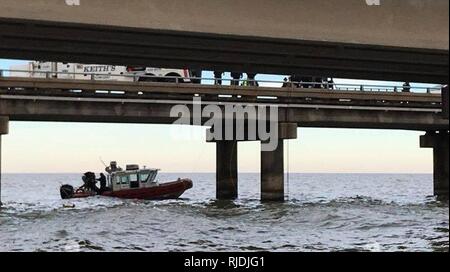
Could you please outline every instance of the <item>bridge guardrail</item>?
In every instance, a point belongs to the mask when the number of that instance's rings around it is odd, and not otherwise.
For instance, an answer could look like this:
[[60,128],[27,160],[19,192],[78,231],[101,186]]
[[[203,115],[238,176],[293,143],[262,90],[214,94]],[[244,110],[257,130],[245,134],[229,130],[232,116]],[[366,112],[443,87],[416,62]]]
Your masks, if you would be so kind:
[[[92,80],[90,81],[102,80],[121,81],[117,79],[126,79],[122,81],[137,82],[141,81],[146,82],[161,82],[180,84],[196,82],[200,81],[202,85],[213,85],[220,82],[224,85],[239,86],[243,87],[247,86],[253,89],[259,87],[265,87],[269,84],[271,87],[288,88],[293,90],[312,89],[320,89],[338,91],[384,92],[403,92],[434,93],[441,93],[443,86],[439,85],[432,87],[415,86],[391,85],[362,84],[323,82],[287,81],[236,79],[224,78],[169,76],[162,77],[158,76],[132,74],[111,74],[89,73],[61,72],[32,72],[24,70],[20,70],[0,69],[0,77],[18,77],[20,76],[11,76],[11,73],[20,74],[24,75],[20,77],[38,78],[58,78],[58,75],[71,76],[78,76],[89,77],[89,79],[83,78],[83,80]],[[115,78],[116,80],[109,78]]]

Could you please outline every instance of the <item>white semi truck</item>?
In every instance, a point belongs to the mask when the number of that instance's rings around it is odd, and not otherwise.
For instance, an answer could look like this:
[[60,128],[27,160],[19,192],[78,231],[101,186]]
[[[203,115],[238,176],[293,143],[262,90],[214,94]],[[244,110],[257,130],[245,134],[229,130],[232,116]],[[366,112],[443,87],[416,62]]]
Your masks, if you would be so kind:
[[9,75],[12,77],[50,78],[65,79],[88,80],[93,80],[132,81],[168,82],[178,81],[182,83],[191,83],[190,79],[191,75],[189,69],[171,69],[144,67],[140,67],[105,65],[89,64],[67,63],[37,61],[33,61],[26,64],[11,66]]

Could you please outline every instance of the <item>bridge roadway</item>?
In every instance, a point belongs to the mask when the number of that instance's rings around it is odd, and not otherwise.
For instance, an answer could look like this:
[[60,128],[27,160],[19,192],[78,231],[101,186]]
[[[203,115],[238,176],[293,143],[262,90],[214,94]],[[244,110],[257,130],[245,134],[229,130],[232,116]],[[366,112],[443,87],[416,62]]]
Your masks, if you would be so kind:
[[[261,152],[261,199],[269,201],[282,201],[284,197],[284,140],[297,138],[297,127],[361,128],[370,129],[393,129],[426,131],[420,142],[422,148],[434,148],[434,178],[435,194],[440,197],[448,197],[449,192],[448,159],[448,140],[449,120],[442,112],[442,98],[440,94],[348,91],[316,89],[276,88],[256,87],[224,86],[165,83],[96,81],[48,79],[14,78],[0,78],[0,134],[8,134],[8,121],[112,122],[117,123],[143,123],[172,124],[175,120],[170,114],[171,107],[181,104],[193,108],[193,98],[202,97],[202,107],[213,104],[223,107],[228,104],[245,106],[250,105],[268,106],[275,105],[279,106],[280,136],[278,147],[274,152]],[[238,140],[217,141],[217,199],[233,199],[238,197],[238,166],[237,162]]]

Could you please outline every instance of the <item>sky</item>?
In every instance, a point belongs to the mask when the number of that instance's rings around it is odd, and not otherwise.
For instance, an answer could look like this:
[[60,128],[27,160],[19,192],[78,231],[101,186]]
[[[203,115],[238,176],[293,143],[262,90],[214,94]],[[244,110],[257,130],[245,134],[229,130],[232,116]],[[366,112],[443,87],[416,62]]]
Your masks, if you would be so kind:
[[[205,141],[206,129],[201,127],[162,125],[130,124],[111,124],[28,122],[10,122],[10,133],[2,137],[2,168],[4,173],[82,173],[88,171],[101,172],[104,168],[101,159],[107,163],[114,159],[121,165],[134,163],[160,169],[164,172],[188,173],[195,172],[215,172],[215,145]],[[326,129],[298,128],[298,139],[287,141],[285,148],[285,170],[294,173],[432,173],[432,150],[419,148],[419,138],[422,132],[383,130]],[[260,172],[260,144],[256,142],[239,143],[239,172]],[[0,59],[0,69],[8,69],[11,65],[20,64],[20,61]],[[256,79],[265,80],[283,80],[282,76],[259,75]],[[368,83],[354,80],[336,80],[337,83]],[[371,84],[388,84],[384,82],[367,82]],[[205,72],[204,76],[213,77],[212,73]]]

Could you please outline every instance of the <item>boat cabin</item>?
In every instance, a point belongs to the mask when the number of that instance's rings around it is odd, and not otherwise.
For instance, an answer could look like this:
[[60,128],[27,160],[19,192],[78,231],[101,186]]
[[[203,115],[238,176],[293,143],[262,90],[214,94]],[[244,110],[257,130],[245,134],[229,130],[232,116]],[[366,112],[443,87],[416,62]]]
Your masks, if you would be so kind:
[[158,173],[159,169],[139,169],[139,165],[127,165],[126,170],[124,171],[118,167],[118,171],[110,172],[108,180],[109,180],[109,188],[112,188],[112,191],[117,191],[131,189],[146,188],[158,186],[158,184],[155,180]]
[[109,197],[115,197],[125,199],[154,200],[173,199],[177,199],[187,190],[193,188],[193,182],[189,179],[179,179],[171,182],[159,183],[156,179],[159,169],[148,169],[146,168],[140,169],[138,165],[127,165],[125,170],[119,167],[116,162],[111,162],[105,170],[108,174],[106,178],[106,185],[104,175],[99,179],[100,183],[100,189],[95,184],[95,174],[91,172],[86,173],[83,177],[84,185],[75,190],[73,186],[67,184],[60,187],[61,199],[81,198],[90,197],[98,195]]

